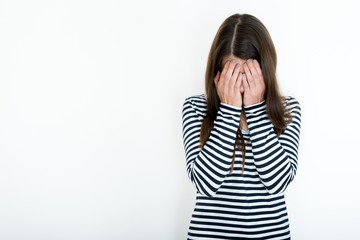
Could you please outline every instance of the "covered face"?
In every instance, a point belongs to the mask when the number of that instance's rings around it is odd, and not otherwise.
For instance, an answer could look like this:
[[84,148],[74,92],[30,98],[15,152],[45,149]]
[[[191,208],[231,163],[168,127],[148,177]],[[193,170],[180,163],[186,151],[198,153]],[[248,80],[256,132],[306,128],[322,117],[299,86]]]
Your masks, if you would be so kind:
[[[231,56],[224,57],[222,63],[222,69],[223,69],[226,62],[228,61],[235,60],[235,64],[240,64],[240,72],[244,74],[245,74],[244,66],[243,66],[246,61],[245,59],[242,59],[231,55]],[[241,84],[240,89],[240,91],[243,95],[244,89],[243,84]]]

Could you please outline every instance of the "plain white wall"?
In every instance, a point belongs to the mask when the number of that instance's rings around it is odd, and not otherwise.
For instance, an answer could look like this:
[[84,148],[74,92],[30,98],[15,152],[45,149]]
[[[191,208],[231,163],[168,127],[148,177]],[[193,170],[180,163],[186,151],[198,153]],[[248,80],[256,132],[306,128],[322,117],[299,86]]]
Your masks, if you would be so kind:
[[277,73],[282,93],[296,96],[302,107],[302,121],[297,176],[286,191],[286,198],[293,239],[359,239],[358,223],[359,209],[359,134],[358,115],[359,47],[360,38],[356,23],[360,21],[356,1],[188,1],[0,1],[0,239],[70,239],[185,239],[195,202],[195,190],[186,174],[184,149],[182,144],[181,109],[185,97],[204,92],[204,74],[210,46],[218,28],[227,17],[235,13],[249,13],[259,18],[269,30],[278,53],[278,66]]

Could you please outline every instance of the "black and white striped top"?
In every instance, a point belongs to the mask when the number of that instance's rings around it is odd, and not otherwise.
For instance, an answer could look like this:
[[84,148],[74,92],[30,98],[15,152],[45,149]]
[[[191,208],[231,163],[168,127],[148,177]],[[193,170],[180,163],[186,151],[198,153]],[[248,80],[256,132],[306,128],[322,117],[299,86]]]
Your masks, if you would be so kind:
[[188,97],[184,100],[182,112],[183,140],[186,159],[186,167],[188,176],[196,190],[196,204],[192,215],[188,232],[188,239],[290,239],[290,227],[284,195],[285,190],[296,175],[298,149],[300,137],[301,115],[301,108],[299,103],[293,96],[285,96],[293,117],[293,121],[287,125],[285,132],[278,139],[266,112],[266,105],[265,101],[248,106],[244,106],[248,130],[241,129],[246,142],[250,142],[252,146],[246,146],[246,155],[244,172],[242,176],[242,152],[236,148],[235,157],[235,164],[232,174],[229,173],[231,166],[237,130],[240,123],[241,108],[221,102],[209,138],[203,148],[200,150],[200,132],[202,121],[206,113],[206,94],[201,94]]

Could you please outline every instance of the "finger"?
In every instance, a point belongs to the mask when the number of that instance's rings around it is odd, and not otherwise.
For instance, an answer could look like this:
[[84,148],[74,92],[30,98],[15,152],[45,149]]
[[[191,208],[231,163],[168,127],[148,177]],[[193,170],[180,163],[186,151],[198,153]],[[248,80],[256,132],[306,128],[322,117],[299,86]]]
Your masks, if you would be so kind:
[[241,80],[242,76],[241,72],[236,75],[237,76],[234,88],[235,90],[236,91],[240,91],[241,84]]
[[255,63],[255,59],[249,59],[251,60],[247,60],[249,61],[247,62],[251,73],[252,73],[253,78],[256,78],[258,74],[257,67],[256,69]]
[[227,71],[227,73],[226,73],[228,77],[229,81],[230,80],[233,74],[233,73],[235,66],[235,62],[233,59],[228,66]]
[[226,74],[226,78],[224,78],[228,80],[227,83],[224,84],[228,86],[224,87],[228,90],[225,91],[229,92],[233,90],[234,82],[235,82],[233,76],[232,78],[235,65],[235,60],[232,60],[228,66]]
[[262,73],[261,68],[259,62],[255,59],[253,59],[253,64],[256,71],[259,76],[262,76]]
[[237,79],[239,75],[240,69],[240,64],[236,64],[235,67],[235,69],[231,78],[230,84],[229,82],[231,88],[233,89],[235,84],[236,84]]
[[252,78],[254,82],[255,88],[259,80],[259,76],[256,68],[254,64],[254,62],[255,58],[254,60],[250,59],[248,62],[249,69],[251,73],[252,77]]
[[246,75],[246,79],[247,77],[248,84],[250,88],[255,88],[255,85],[254,80],[251,73],[248,65],[249,61],[248,61],[244,64],[244,68]]
[[248,82],[247,77],[245,74],[243,74],[242,81],[244,89],[245,93],[246,92],[250,91],[250,87]]
[[225,65],[223,69],[223,73],[224,77],[225,77],[229,69],[231,61],[229,60],[228,60]]
[[225,78],[226,74],[230,61],[227,61],[224,66],[222,72],[221,70],[221,74],[219,80],[221,83],[224,78]]
[[257,72],[258,76],[258,80],[260,81],[260,84],[265,84],[261,68],[259,63],[255,58],[253,62],[253,63]]

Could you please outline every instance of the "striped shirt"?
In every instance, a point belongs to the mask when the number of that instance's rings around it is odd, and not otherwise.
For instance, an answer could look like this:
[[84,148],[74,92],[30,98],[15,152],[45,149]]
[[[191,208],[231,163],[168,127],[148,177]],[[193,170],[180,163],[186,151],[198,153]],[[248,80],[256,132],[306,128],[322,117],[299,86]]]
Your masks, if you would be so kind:
[[246,146],[244,174],[241,176],[242,166],[242,152],[236,148],[234,168],[232,174],[229,173],[231,166],[237,131],[240,124],[240,116],[242,108],[220,102],[213,128],[207,141],[201,150],[200,145],[200,132],[202,121],[206,114],[206,94],[201,94],[188,97],[184,101],[182,111],[182,130],[188,178],[196,189],[196,203],[192,214],[187,237],[193,239],[290,239],[290,227],[284,195],[285,190],[296,175],[298,149],[300,137],[301,115],[301,108],[299,102],[292,96],[285,97],[289,105],[285,108],[290,108],[293,121],[287,125],[285,132],[278,139],[266,112],[266,105],[265,101],[244,107],[248,130],[241,129],[245,142],[250,142],[251,146]]

